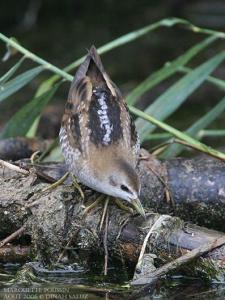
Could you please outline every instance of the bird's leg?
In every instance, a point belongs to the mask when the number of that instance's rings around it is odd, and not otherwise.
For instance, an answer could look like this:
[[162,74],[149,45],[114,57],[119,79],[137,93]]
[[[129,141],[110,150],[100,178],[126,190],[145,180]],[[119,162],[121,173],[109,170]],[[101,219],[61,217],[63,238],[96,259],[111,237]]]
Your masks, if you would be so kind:
[[61,178],[49,186],[48,186],[41,191],[44,192],[48,190],[53,189],[60,185],[66,180],[69,175],[69,172],[66,172]]
[[82,199],[84,199],[84,194],[78,182],[77,181],[76,177],[73,175],[72,176],[73,186],[78,190]]
[[[55,188],[60,185],[66,180],[69,175],[69,172],[66,172],[60,179],[50,185],[39,191],[37,192],[42,192],[42,193],[50,190]],[[28,208],[32,207],[40,203],[40,198],[30,203],[25,204],[25,207]]]
[[92,209],[98,205],[101,200],[102,202],[102,199],[106,196],[103,194],[101,194],[92,204],[88,206],[84,209],[83,214],[86,214]]
[[120,209],[124,210],[129,213],[133,214],[134,212],[134,210],[130,207],[127,206],[122,203],[122,201],[117,198],[114,199],[116,200],[114,200],[116,204]]
[[[53,189],[60,185],[68,178],[69,174],[69,172],[66,172],[61,178],[49,186],[43,189],[42,192],[44,192],[48,190]],[[84,194],[76,179],[74,175],[72,175],[73,183],[74,187],[78,190],[82,198],[84,198]]]

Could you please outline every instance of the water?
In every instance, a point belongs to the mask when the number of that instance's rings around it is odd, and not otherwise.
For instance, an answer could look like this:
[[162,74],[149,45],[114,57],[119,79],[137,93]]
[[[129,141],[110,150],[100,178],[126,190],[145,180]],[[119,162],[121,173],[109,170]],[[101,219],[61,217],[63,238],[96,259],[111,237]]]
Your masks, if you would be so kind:
[[[79,267],[75,271],[70,267],[66,270],[59,269],[50,271],[41,267],[37,264],[28,264],[25,267],[17,264],[13,265],[8,264],[0,266],[0,299],[97,299],[130,299],[131,295],[138,292],[141,288],[129,288],[129,281],[123,281],[124,277],[120,278],[120,274],[116,268],[110,270],[110,276],[107,277],[95,275],[91,272]],[[136,298],[140,300],[149,299],[194,299],[198,300],[209,299],[224,299],[225,295],[225,287],[223,284],[204,282],[200,279],[186,276],[173,276],[166,279],[162,279],[157,286],[151,291],[151,295],[141,295]]]

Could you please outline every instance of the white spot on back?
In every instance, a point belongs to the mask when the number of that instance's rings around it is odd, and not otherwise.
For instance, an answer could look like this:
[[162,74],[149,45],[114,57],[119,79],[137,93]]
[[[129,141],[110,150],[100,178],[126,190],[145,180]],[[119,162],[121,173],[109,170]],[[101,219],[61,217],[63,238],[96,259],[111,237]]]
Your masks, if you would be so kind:
[[103,92],[99,98],[98,97],[98,102],[101,108],[97,111],[99,117],[100,123],[100,127],[105,130],[105,133],[103,139],[103,144],[108,145],[111,140],[111,134],[113,130],[113,123],[112,125],[108,116],[108,108],[105,99],[106,96]]

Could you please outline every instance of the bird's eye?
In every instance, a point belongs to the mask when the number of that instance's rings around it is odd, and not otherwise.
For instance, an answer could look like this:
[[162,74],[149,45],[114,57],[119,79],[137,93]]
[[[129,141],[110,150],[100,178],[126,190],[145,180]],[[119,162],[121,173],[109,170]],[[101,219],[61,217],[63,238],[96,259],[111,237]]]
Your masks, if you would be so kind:
[[131,193],[129,189],[124,185],[121,185],[120,188],[124,191],[130,193]]

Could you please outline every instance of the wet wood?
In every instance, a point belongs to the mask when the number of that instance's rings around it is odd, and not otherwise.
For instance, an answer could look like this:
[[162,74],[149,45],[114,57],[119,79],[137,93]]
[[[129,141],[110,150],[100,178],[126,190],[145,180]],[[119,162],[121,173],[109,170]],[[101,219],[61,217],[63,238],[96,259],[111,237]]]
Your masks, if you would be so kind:
[[29,246],[10,245],[9,245],[5,246],[0,248],[0,263],[23,263],[27,261],[31,258],[31,247]]
[[[3,239],[26,224],[26,229],[24,233],[32,242],[32,251],[42,263],[51,264],[58,261],[69,262],[74,261],[74,256],[83,263],[87,263],[93,259],[93,255],[97,253],[99,257],[104,258],[103,244],[104,232],[99,230],[102,208],[104,202],[93,209],[86,215],[82,212],[89,205],[100,195],[83,186],[85,197],[83,201],[79,191],[72,186],[69,179],[62,185],[50,190],[46,189],[50,184],[32,172],[26,175],[5,168],[1,170],[0,183],[1,187],[0,204],[0,238]],[[225,172],[223,163],[217,160],[198,158],[194,160],[177,160],[161,162],[144,152],[144,157],[140,161],[138,168],[142,184],[141,199],[149,215],[145,221],[139,216],[132,216],[119,208],[110,200],[108,231],[108,244],[109,257],[122,258],[136,265],[144,238],[156,223],[160,216],[156,211],[178,213],[186,210],[192,203],[197,210],[202,203],[206,207],[205,212],[208,216],[215,217],[208,208],[208,204],[222,203],[223,196],[221,192],[223,181],[220,177]],[[182,255],[206,243],[211,242],[216,238],[223,237],[224,233],[184,223],[180,218],[167,215],[161,225],[153,230],[147,244],[147,251],[156,255],[158,262],[164,263]],[[206,272],[209,262],[213,266],[210,270],[210,276],[224,275],[223,263],[225,258],[225,246],[221,246],[207,254],[197,265],[191,268],[191,273],[201,270]],[[65,165],[58,163],[39,164],[35,168],[57,180],[67,171]],[[16,162],[22,167],[29,167],[29,161]],[[203,194],[207,189],[209,185],[209,194],[207,198]],[[198,184],[200,188],[200,193],[198,198],[197,191]],[[20,238],[12,242],[20,244]],[[195,192],[191,191],[192,184]],[[204,190],[201,189],[204,181]],[[155,212],[150,212],[153,207]]]
[[147,159],[140,162],[139,168],[142,184],[141,197],[145,207],[161,213],[167,213],[179,216],[183,219],[201,225],[225,231],[225,163],[219,160],[203,155],[191,159],[177,158],[165,161],[159,161],[144,150],[144,154]]
[[12,138],[4,139],[0,140],[0,159],[7,160],[16,160],[24,158],[29,158],[34,152],[38,151],[42,152],[45,151],[52,141],[50,140],[41,140],[37,138],[16,137]]

